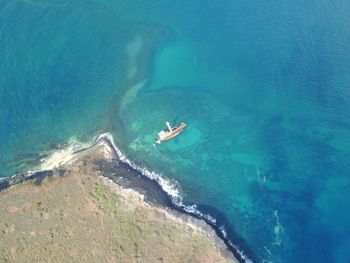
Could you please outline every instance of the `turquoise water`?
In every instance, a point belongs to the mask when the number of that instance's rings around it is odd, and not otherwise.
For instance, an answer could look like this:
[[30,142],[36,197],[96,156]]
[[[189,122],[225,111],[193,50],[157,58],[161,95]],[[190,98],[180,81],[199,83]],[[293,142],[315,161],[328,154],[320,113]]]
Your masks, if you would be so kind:
[[[350,70],[350,4],[345,1],[252,1],[109,1],[15,1],[0,3],[0,148],[0,176],[6,176],[29,169],[50,150],[70,140],[90,140],[93,136],[106,131],[112,132],[119,147],[135,162],[156,171],[169,180],[177,184],[186,203],[198,205],[199,210],[214,216],[233,242],[253,260],[259,262],[350,262],[350,204],[350,170],[350,122]],[[190,123],[188,127],[177,139],[154,147],[154,139],[166,121]]]

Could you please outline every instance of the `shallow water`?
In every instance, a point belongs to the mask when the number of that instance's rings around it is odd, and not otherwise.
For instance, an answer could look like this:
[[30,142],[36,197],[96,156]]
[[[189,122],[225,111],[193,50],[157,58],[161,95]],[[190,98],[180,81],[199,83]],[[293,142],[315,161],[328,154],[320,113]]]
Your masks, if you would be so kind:
[[[5,1],[0,3],[0,73],[0,166],[0,175],[5,176],[28,169],[50,149],[67,141],[86,140],[104,131],[112,131],[120,148],[137,163],[161,173],[164,177],[178,182],[185,202],[198,204],[200,209],[217,217],[231,239],[253,259],[277,262],[348,262],[350,258],[349,190],[350,138],[349,131],[350,103],[348,86],[350,82],[350,31],[348,14],[350,6],[346,1],[286,1],[279,3],[272,1],[175,1]],[[190,123],[188,127],[177,139],[154,147],[156,132],[164,128],[165,121]]]

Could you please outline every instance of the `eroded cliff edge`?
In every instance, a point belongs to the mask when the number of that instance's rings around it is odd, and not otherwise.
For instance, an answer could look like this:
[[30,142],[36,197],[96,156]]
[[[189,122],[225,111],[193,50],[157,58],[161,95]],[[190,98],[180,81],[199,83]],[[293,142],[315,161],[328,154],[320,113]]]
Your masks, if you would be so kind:
[[74,158],[50,171],[4,189],[0,193],[0,262],[7,262],[194,262],[236,262],[224,244],[204,222],[186,215],[182,215],[161,205],[162,196],[147,196],[142,190],[142,185],[129,177],[132,171],[115,161],[115,156],[108,144],[102,143],[75,154]]

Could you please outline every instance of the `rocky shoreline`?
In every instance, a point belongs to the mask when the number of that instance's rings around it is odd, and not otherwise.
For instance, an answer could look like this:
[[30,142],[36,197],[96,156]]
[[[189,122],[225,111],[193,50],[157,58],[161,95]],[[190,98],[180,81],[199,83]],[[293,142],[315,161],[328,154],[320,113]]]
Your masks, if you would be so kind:
[[[51,165],[54,169],[45,171],[23,174],[0,180],[0,195],[5,196],[19,191],[20,187],[33,187],[37,189],[44,185],[48,187],[52,181],[64,181],[71,177],[86,181],[85,177],[95,180],[99,184],[108,187],[103,191],[108,191],[112,190],[115,196],[122,196],[127,200],[138,200],[137,205],[153,211],[159,216],[160,214],[169,221],[168,225],[181,225],[178,235],[184,228],[193,233],[197,233],[202,241],[197,241],[192,244],[195,247],[204,240],[205,251],[191,251],[193,259],[201,257],[203,253],[213,256],[217,262],[237,262],[235,257],[222,239],[217,234],[213,228],[204,221],[185,214],[180,211],[171,208],[171,200],[167,194],[161,190],[160,186],[138,174],[135,170],[119,160],[114,148],[106,140],[102,140],[93,146],[88,147],[84,150],[80,150],[75,153],[74,158],[68,158],[66,163],[59,161],[57,166]],[[17,216],[9,212],[9,207],[4,207],[5,201],[1,208],[6,215],[11,216]],[[1,247],[6,247],[6,233],[0,239]],[[182,244],[191,248],[191,243],[192,242]],[[12,252],[9,254],[3,251],[1,255],[9,256]],[[212,261],[205,261],[201,260],[192,262],[214,262]],[[2,225],[5,232],[8,226]],[[123,260],[121,254],[119,254],[119,260]],[[158,230],[163,231],[161,224]],[[143,262],[149,262],[145,257]],[[158,250],[162,248],[161,245]]]

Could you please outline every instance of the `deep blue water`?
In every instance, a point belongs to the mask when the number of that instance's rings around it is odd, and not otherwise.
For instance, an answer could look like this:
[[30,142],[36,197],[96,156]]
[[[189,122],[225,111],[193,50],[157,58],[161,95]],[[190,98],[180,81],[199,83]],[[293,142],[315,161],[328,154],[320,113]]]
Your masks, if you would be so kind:
[[[109,0],[89,1],[23,1],[0,1],[0,151],[0,176],[7,176],[29,169],[53,147],[72,140],[90,140],[94,135],[107,131],[113,132],[119,147],[136,162],[160,173],[166,178],[177,182],[185,202],[198,204],[201,210],[216,217],[234,243],[252,259],[261,262],[350,262],[350,177],[350,16],[350,3],[341,0],[279,1],[208,1],[134,1],[113,1]],[[189,126],[180,137],[154,148],[153,143],[157,132],[164,127],[164,121],[188,122]]]

